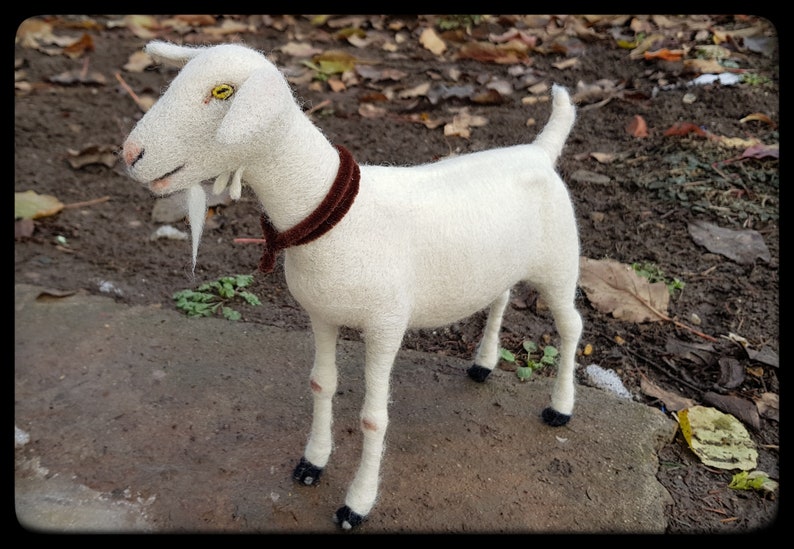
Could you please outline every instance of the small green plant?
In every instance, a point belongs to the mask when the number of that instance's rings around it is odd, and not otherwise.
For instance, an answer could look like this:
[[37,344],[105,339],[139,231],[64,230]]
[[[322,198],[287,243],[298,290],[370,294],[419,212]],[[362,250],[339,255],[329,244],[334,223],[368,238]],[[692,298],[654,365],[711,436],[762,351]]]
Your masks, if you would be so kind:
[[440,17],[437,22],[437,26],[441,31],[454,30],[461,28],[466,29],[476,26],[482,21],[482,15],[470,15],[444,15]]
[[527,354],[526,363],[524,366],[516,355],[507,349],[500,348],[500,357],[506,361],[517,365],[516,372],[518,378],[521,382],[528,380],[534,371],[542,367],[555,364],[559,353],[557,349],[550,345],[546,345],[541,352],[537,343],[530,340],[525,340],[522,345]]
[[214,281],[203,284],[195,290],[187,289],[175,293],[172,297],[176,302],[176,306],[191,317],[204,317],[211,316],[220,311],[224,318],[235,321],[241,319],[241,314],[228,304],[234,299],[239,298],[251,305],[261,305],[260,299],[254,294],[241,289],[250,285],[253,280],[253,275],[234,275],[220,278]]
[[770,78],[762,75],[751,73],[745,73],[741,75],[741,82],[748,84],[752,86],[762,85],[771,82]]
[[683,290],[685,283],[676,278],[671,280],[666,278],[665,273],[656,265],[650,262],[636,262],[632,264],[632,269],[639,275],[647,279],[652,283],[663,281],[667,287],[670,294],[673,295],[676,290]]

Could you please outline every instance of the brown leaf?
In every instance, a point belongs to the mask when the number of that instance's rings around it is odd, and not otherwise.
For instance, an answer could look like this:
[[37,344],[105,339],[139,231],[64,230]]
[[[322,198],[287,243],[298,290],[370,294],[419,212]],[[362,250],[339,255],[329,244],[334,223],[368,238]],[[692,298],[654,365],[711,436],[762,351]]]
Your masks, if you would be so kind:
[[35,223],[33,219],[29,218],[23,218],[15,221],[15,240],[17,240],[28,237],[32,236],[35,228]]
[[137,37],[147,40],[155,38],[157,35],[152,31],[159,29],[160,27],[158,20],[153,16],[145,15],[125,15],[123,20],[127,28]]
[[23,20],[16,32],[16,39],[23,47],[30,48],[35,48],[39,46],[42,41],[49,41],[52,36],[52,25],[42,19],[33,17]]
[[765,392],[756,401],[756,406],[760,415],[767,418],[775,421],[779,421],[779,395],[769,392]]
[[718,361],[720,368],[720,376],[717,382],[719,385],[727,389],[733,389],[739,387],[743,382],[745,378],[744,369],[737,359],[729,357],[721,357]]
[[610,259],[596,260],[584,257],[580,259],[580,285],[595,308],[604,313],[611,313],[613,317],[621,320],[638,323],[665,320],[660,314],[666,317],[669,300],[669,292],[664,282],[651,283],[645,278],[640,276],[629,266]]
[[462,45],[457,54],[457,59],[471,59],[483,62],[490,62],[500,64],[515,64],[529,61],[528,52],[528,46],[522,42],[513,40],[504,44],[497,45],[486,42],[468,42]]
[[297,42],[291,41],[280,47],[279,50],[288,55],[295,57],[300,57],[307,58],[322,52],[322,50],[307,42]]
[[759,350],[755,350],[746,345],[744,348],[749,358],[752,360],[777,368],[779,367],[779,356],[774,350],[766,346],[761,347]]
[[716,59],[685,59],[683,62],[683,67],[686,72],[701,74],[719,74],[731,71],[724,66]]
[[689,234],[696,243],[707,248],[710,252],[722,255],[740,264],[753,264],[757,258],[769,263],[771,259],[770,253],[761,234],[752,229],[738,230],[727,229],[701,220],[697,220],[688,224]]
[[419,41],[421,45],[436,55],[441,55],[447,48],[445,43],[438,35],[432,27],[429,27],[424,29],[420,36]]
[[713,355],[714,349],[713,345],[706,343],[692,343],[683,341],[673,338],[669,338],[666,342],[665,347],[665,351],[696,363],[708,365],[713,362]]
[[627,132],[632,136],[636,138],[644,138],[648,136],[648,130],[647,125],[643,117],[639,115],[635,115],[629,123],[626,128]]
[[142,50],[138,50],[130,55],[127,62],[123,67],[125,71],[138,73],[142,72],[154,64],[151,56]]
[[640,390],[647,396],[661,400],[669,411],[678,411],[689,408],[697,404],[694,400],[684,397],[678,394],[667,391],[658,386],[648,379],[643,375],[640,381]]
[[111,145],[90,145],[79,151],[71,149],[67,150],[69,157],[67,160],[73,169],[78,169],[91,164],[101,164],[111,168],[116,164],[118,158],[117,155],[116,147]]
[[767,158],[779,158],[779,144],[768,145],[760,144],[755,144],[745,149],[740,158],[754,158],[758,159]]
[[538,37],[514,28],[512,28],[499,35],[496,35],[492,33],[488,36],[490,41],[496,43],[504,43],[513,40],[518,40],[525,43],[530,47],[534,47],[537,43]]
[[655,59],[659,59],[667,61],[679,61],[683,58],[684,50],[670,50],[666,48],[661,48],[663,49],[652,51],[646,51],[644,54],[644,59],[649,60]]
[[755,403],[749,400],[740,397],[728,395],[722,395],[712,392],[707,392],[702,396],[705,402],[726,413],[733,415],[743,423],[751,427],[757,431],[760,427],[760,419],[757,407]]
[[85,68],[63,72],[48,78],[49,81],[57,84],[66,85],[76,85],[80,84],[89,85],[104,85],[106,82],[106,77],[100,73],[95,71],[90,71]]
[[431,118],[427,113],[424,112],[420,113],[412,113],[402,117],[401,118],[405,120],[423,125],[429,129],[434,129],[446,123],[446,120],[442,119],[437,119]]
[[81,37],[73,43],[63,48],[63,53],[72,58],[78,58],[87,52],[94,51],[95,48],[93,38],[88,33],[84,33]]
[[688,122],[677,122],[665,131],[663,135],[666,136],[682,136],[687,135],[690,133],[694,133],[701,136],[707,137],[710,134],[695,124]]
[[380,107],[376,106],[371,103],[363,103],[358,107],[358,112],[361,117],[371,119],[384,117],[388,112],[385,108]]

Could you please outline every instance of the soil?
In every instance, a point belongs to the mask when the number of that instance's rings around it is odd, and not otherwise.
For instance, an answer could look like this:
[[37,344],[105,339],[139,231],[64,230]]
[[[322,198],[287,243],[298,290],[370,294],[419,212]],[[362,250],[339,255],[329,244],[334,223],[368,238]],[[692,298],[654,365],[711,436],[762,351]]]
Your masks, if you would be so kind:
[[[777,157],[771,154],[741,155],[753,140],[769,147],[779,142],[779,67],[776,28],[767,20],[740,16],[622,17],[605,18],[518,16],[491,17],[443,31],[441,17],[391,16],[334,17],[319,23],[306,16],[234,16],[210,18],[202,28],[195,17],[175,27],[158,15],[159,29],[108,16],[38,17],[50,24],[53,36],[83,38],[93,45],[86,50],[19,36],[15,49],[15,191],[53,195],[67,206],[57,213],[16,225],[15,282],[114,296],[119,302],[176,308],[173,293],[230,274],[255,274],[261,252],[258,245],[232,243],[236,237],[260,237],[259,208],[250,194],[212,208],[192,276],[189,241],[149,237],[165,222],[154,219],[155,198],[126,176],[115,154],[142,112],[134,98],[156,97],[176,73],[160,66],[137,72],[123,68],[150,36],[182,43],[244,42],[270,54],[286,70],[305,109],[332,142],[344,144],[361,164],[417,164],[457,154],[530,141],[548,118],[549,102],[521,99],[548,96],[531,85],[556,82],[580,93],[580,84],[600,85],[600,93],[578,96],[579,117],[558,166],[571,191],[578,216],[583,257],[650,264],[661,270],[666,281],[681,280],[683,288],[673,289],[665,320],[633,323],[599,310],[582,291],[577,303],[585,322],[578,361],[582,383],[586,364],[615,370],[635,399],[672,412],[676,396],[740,416],[759,450],[758,468],[779,480],[779,425],[776,413],[755,406],[780,394],[776,354],[779,350],[779,176]],[[667,515],[669,533],[737,533],[773,525],[778,511],[777,495],[728,489],[733,472],[706,466],[693,454],[680,434],[660,452],[659,479],[673,497]],[[280,267],[270,275],[257,274],[250,289],[263,304],[236,306],[246,322],[308,330],[308,318],[288,292]],[[502,345],[522,358],[523,341],[555,342],[553,321],[530,287],[518,286],[504,320]],[[408,332],[404,348],[470,359],[486,316],[481,312],[466,320],[440,329]],[[290,42],[307,43],[321,50],[336,49],[366,61],[355,75],[314,81],[302,59],[280,49]],[[742,232],[757,231],[768,251],[737,257],[707,248],[693,237],[689,225],[698,220]],[[464,57],[465,48],[512,30],[536,37],[525,55],[510,63]],[[731,55],[722,65],[746,76],[740,83],[686,84],[698,76],[696,48],[717,42]],[[634,57],[619,43],[657,34],[661,37],[650,50],[683,51],[683,59]],[[461,108],[488,121],[464,135],[445,135],[444,124],[431,128],[430,120],[450,121]],[[433,26],[448,48],[435,54],[422,44],[422,32]],[[362,29],[373,43],[361,48],[338,35],[345,27]],[[402,94],[426,82],[449,93]],[[79,167],[70,164],[94,151],[109,153]],[[696,131],[665,132],[681,123],[693,123]],[[184,215],[169,224],[189,233]],[[356,332],[343,330],[344,339],[358,339]],[[642,136],[637,116],[648,126]],[[495,85],[507,82],[511,93]],[[550,368],[534,375],[554,375]]]

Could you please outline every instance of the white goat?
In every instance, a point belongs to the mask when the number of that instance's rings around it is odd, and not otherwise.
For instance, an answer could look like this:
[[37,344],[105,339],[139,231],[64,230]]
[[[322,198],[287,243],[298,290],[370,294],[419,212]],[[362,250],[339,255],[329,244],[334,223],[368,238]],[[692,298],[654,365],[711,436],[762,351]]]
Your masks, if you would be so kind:
[[241,45],[189,47],[151,41],[145,50],[158,61],[183,67],[159,101],[142,118],[122,146],[130,176],[161,196],[186,189],[193,235],[193,265],[206,209],[200,182],[215,177],[215,193],[230,185],[231,196],[239,197],[242,182],[251,188],[264,208],[263,223],[270,248],[263,259],[264,270],[272,269],[275,251],[285,246],[284,269],[290,291],[310,316],[315,342],[315,356],[310,382],[315,408],[307,446],[292,476],[302,484],[316,484],[332,450],[332,399],[338,387],[334,354],[340,325],[360,330],[366,343],[365,394],[360,420],[364,442],[359,467],[334,520],[346,530],[359,524],[375,505],[388,416],[390,372],[406,329],[447,325],[490,306],[483,337],[468,373],[472,379],[483,382],[499,359],[499,333],[511,286],[526,280],[537,289],[552,311],[561,340],[560,359],[550,405],[541,414],[547,425],[567,424],[574,405],[574,358],[583,324],[574,304],[578,275],[579,245],[575,216],[567,189],[554,168],[576,116],[566,89],[554,85],[551,119],[534,143],[490,150],[410,167],[357,166],[345,149],[336,149],[300,109],[284,76],[262,54]]

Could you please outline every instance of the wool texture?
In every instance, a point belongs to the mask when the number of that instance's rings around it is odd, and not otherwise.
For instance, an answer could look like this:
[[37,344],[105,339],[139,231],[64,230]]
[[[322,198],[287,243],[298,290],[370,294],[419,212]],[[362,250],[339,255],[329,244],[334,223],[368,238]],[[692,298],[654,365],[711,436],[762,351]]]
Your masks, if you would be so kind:
[[351,153],[344,147],[336,144],[340,159],[340,163],[337,175],[327,195],[318,207],[305,219],[290,229],[279,233],[265,213],[261,215],[261,224],[265,239],[264,249],[259,268],[263,273],[270,273],[274,270],[277,254],[282,250],[289,247],[308,243],[318,238],[330,230],[341,220],[351,207],[358,192],[360,177],[360,170]]

